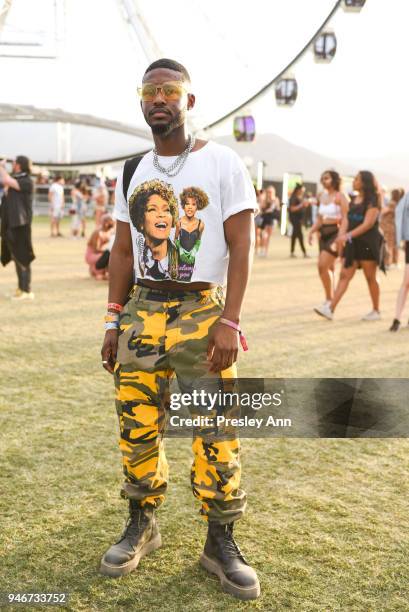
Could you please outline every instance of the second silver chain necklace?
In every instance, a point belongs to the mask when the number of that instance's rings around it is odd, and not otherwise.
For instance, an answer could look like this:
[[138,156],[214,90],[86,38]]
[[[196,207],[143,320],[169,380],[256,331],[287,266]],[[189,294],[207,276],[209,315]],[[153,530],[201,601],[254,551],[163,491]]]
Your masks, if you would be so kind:
[[195,144],[195,138],[189,135],[188,140],[188,144],[184,151],[180,154],[170,166],[166,168],[159,163],[158,155],[155,147],[153,150],[153,164],[156,169],[161,172],[165,174],[169,177],[174,177],[180,172],[184,165],[189,154],[192,150]]

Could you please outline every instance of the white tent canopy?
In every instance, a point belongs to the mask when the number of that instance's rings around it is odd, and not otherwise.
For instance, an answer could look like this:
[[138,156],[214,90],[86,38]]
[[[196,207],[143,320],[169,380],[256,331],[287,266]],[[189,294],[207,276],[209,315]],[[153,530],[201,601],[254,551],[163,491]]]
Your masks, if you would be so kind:
[[284,69],[314,35],[336,4],[334,0],[314,0],[313,4],[300,0],[252,0],[227,0],[216,3],[203,0],[176,0],[172,3],[161,0],[39,0],[0,0],[0,61],[0,72],[3,84],[0,112],[0,153],[11,157],[19,153],[27,154],[35,161],[44,163],[67,162],[75,163],[128,156],[151,146],[149,137],[136,94],[136,88],[148,64],[159,57],[170,57],[184,63],[191,74],[197,105],[191,119],[196,127],[204,127],[243,103]]

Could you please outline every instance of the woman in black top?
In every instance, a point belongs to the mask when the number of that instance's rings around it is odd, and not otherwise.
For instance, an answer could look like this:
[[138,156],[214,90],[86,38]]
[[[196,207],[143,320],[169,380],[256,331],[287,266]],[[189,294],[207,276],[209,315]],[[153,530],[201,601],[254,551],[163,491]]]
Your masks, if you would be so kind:
[[305,187],[299,183],[297,183],[292,194],[291,195],[289,203],[289,219],[292,225],[291,246],[291,257],[295,257],[295,252],[294,254],[296,240],[298,240],[305,258],[307,256],[304,244],[302,229],[302,223],[304,214],[304,210],[306,206],[304,200]]
[[380,293],[379,285],[376,277],[378,265],[385,272],[383,237],[379,230],[378,222],[381,205],[381,200],[377,184],[374,175],[368,171],[362,171],[355,177],[353,186],[357,194],[349,208],[348,215],[348,232],[340,236],[336,239],[340,246],[344,246],[343,257],[343,263],[339,281],[331,304],[314,309],[317,313],[329,319],[333,319],[333,312],[344,294],[357,269],[362,268],[366,278],[373,308],[371,312],[364,316],[363,320],[371,321],[380,319],[379,303]]

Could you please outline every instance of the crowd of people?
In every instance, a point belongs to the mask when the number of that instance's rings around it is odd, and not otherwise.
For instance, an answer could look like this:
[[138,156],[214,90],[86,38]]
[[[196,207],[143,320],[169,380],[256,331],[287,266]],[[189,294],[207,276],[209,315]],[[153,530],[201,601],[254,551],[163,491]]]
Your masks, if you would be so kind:
[[[60,230],[60,221],[67,213],[71,218],[71,234],[73,238],[86,236],[87,218],[94,218],[96,226],[101,226],[101,217],[113,207],[112,195],[114,190],[109,191],[108,187],[112,187],[112,180],[100,180],[93,185],[90,177],[76,179],[69,191],[69,197],[66,196],[66,179],[61,175],[56,175],[50,182],[48,194],[50,225],[50,237],[62,237]],[[43,179],[39,184],[46,184]]]
[[[109,257],[115,234],[115,222],[109,211],[111,203],[108,188],[113,186],[111,181],[101,181],[92,188],[90,178],[80,178],[74,182],[68,199],[65,192],[65,178],[61,175],[57,175],[50,181],[43,175],[39,175],[36,181],[38,185],[49,186],[47,195],[49,206],[50,230],[50,238],[64,237],[59,226],[67,208],[71,218],[71,234],[73,238],[86,237],[87,221],[93,203],[95,226],[87,242],[84,261],[88,264],[90,275],[97,280],[108,280]],[[31,289],[31,264],[35,257],[32,242],[31,228],[33,216],[33,198],[35,186],[30,161],[26,156],[17,156],[8,172],[6,159],[0,160],[0,213],[1,235],[1,262],[3,267],[13,260],[15,265],[18,282],[18,287],[12,296],[12,300],[34,300],[34,294]]]
[[[71,234],[73,238],[86,237],[88,211],[93,203],[95,227],[88,240],[85,255],[85,260],[89,267],[90,275],[97,280],[108,280],[108,272],[109,255],[115,235],[115,222],[109,212],[110,197],[107,184],[101,180],[92,188],[89,180],[82,178],[76,180],[70,192],[71,201],[68,207],[68,212],[71,217]],[[51,237],[62,237],[60,230],[60,221],[64,215],[64,210],[66,206],[64,189],[65,181],[64,176],[58,175],[53,179],[48,192]]]
[[[333,319],[336,308],[346,292],[357,269],[363,270],[367,283],[373,309],[362,317],[366,321],[380,320],[380,288],[377,277],[378,270],[385,271],[398,267],[399,249],[401,242],[405,242],[405,270],[403,282],[397,299],[395,317],[389,331],[397,331],[400,326],[403,311],[409,290],[409,194],[405,194],[403,189],[393,189],[389,198],[370,171],[360,171],[354,179],[352,191],[348,195],[343,192],[340,174],[333,170],[328,170],[321,175],[321,189],[316,197],[306,193],[305,186],[300,183],[296,184],[289,198],[288,206],[284,207],[277,197],[274,187],[270,186],[258,192],[257,197],[260,211],[256,218],[256,255],[266,257],[275,220],[280,227],[288,227],[286,233],[290,238],[290,257],[296,257],[295,248],[297,241],[304,257],[309,257],[304,242],[304,227],[312,224],[308,233],[308,244],[312,246],[314,235],[318,235],[318,272],[324,291],[324,302],[313,309],[317,314],[329,320]],[[340,272],[337,282],[335,278],[335,263],[340,260]]]
[[[302,183],[296,183],[285,207],[278,197],[274,186],[270,185],[257,192],[259,214],[255,217],[256,231],[256,257],[268,257],[273,227],[286,228],[285,234],[290,238],[290,257],[294,259],[297,242],[304,258],[308,256],[306,242],[311,246],[316,235],[318,244],[318,275],[323,287],[324,301],[313,309],[316,313],[327,320],[331,320],[356,271],[362,269],[367,282],[372,308],[362,319],[370,322],[380,319],[380,288],[377,277],[378,270],[385,271],[399,267],[399,246],[404,241],[405,259],[404,278],[397,298],[395,315],[390,331],[398,331],[409,290],[409,195],[400,188],[393,189],[389,196],[370,171],[361,171],[355,176],[351,193],[344,193],[340,175],[334,170],[326,170],[321,177],[321,188],[315,197]],[[75,181],[66,202],[64,176],[56,175],[50,183],[48,193],[51,237],[61,237],[60,224],[66,208],[71,216],[71,234],[73,238],[86,237],[87,223],[90,208],[93,203],[95,226],[87,242],[85,256],[90,275],[97,280],[107,280],[109,255],[115,237],[115,222],[109,211],[111,202],[107,184],[101,180],[91,188],[89,180],[82,178]],[[24,156],[18,156],[13,164],[12,171],[8,174],[4,159],[0,164],[0,182],[3,192],[1,211],[1,261],[3,265],[14,260],[18,281],[18,287],[13,299],[34,299],[31,289],[31,263],[35,257],[31,239],[32,205],[34,185],[31,175],[30,161]],[[335,274],[337,260],[340,264],[338,279]],[[308,228],[307,241],[303,235]]]

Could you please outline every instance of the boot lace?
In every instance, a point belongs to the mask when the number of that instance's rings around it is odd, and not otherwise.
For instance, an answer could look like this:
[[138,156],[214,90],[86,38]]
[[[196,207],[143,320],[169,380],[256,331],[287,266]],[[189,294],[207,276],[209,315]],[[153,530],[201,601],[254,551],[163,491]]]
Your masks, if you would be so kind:
[[243,559],[243,555],[239,547],[235,541],[233,535],[232,530],[227,526],[224,536],[223,540],[225,552],[232,557],[237,557]]
[[132,542],[137,541],[138,537],[144,530],[149,521],[145,514],[141,510],[135,511],[137,512],[132,512],[128,518],[127,522],[118,542],[119,543],[126,539],[130,540],[131,544]]

